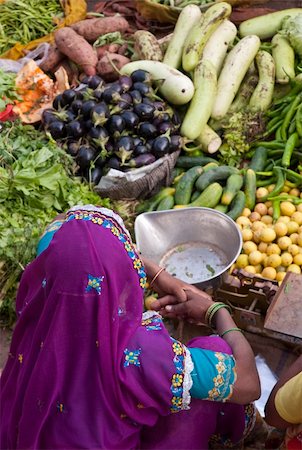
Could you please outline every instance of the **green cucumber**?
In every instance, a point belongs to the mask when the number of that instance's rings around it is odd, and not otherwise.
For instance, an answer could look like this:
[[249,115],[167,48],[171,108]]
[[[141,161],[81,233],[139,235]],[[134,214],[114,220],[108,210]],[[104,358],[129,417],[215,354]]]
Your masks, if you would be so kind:
[[211,162],[217,162],[216,160],[210,157],[204,156],[179,156],[176,162],[176,167],[188,169],[194,166],[203,166]]
[[246,197],[244,192],[242,191],[238,191],[233,200],[231,204],[231,208],[230,209],[227,213],[228,216],[234,220],[236,220],[241,214],[245,206],[246,201]]
[[238,169],[234,167],[224,166],[218,166],[220,167],[213,168],[205,173],[202,174],[197,180],[195,185],[196,189],[200,190],[202,192],[208,186],[212,183],[218,181],[222,180],[226,180],[229,176],[235,173],[239,173]]
[[157,207],[157,211],[160,211],[172,209],[174,205],[174,197],[173,195],[169,195],[165,197],[160,201],[160,202]]
[[246,172],[245,177],[244,183],[245,185],[244,190],[246,198],[246,207],[250,209],[252,211],[254,208],[256,201],[256,193],[257,183],[255,171],[249,168]]
[[175,196],[174,195],[176,205],[187,205],[190,201],[195,181],[200,175],[203,171],[202,167],[196,166],[191,168],[184,174],[176,185]]
[[228,206],[226,205],[224,205],[220,203],[220,204],[217,205],[214,209],[218,211],[226,214],[228,210]]
[[201,192],[197,190],[196,190],[192,193],[191,198],[191,202],[193,202],[200,196]]
[[249,168],[255,171],[256,172],[263,172],[266,165],[268,152],[266,148],[260,146],[255,149],[253,156],[249,165]]
[[219,202],[222,194],[223,189],[219,183],[212,183],[201,193],[199,197],[189,204],[188,206],[193,207],[202,207],[215,208]]
[[243,185],[243,177],[239,174],[233,174],[228,177],[225,188],[224,188],[221,200],[222,205],[230,205],[233,199],[237,193],[241,188]]

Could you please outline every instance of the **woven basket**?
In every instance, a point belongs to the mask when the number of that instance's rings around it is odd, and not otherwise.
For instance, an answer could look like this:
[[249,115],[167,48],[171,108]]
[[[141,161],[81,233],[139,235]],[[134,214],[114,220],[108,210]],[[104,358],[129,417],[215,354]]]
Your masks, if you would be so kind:
[[147,174],[134,181],[130,181],[123,179],[118,183],[109,188],[101,188],[97,185],[94,190],[102,197],[109,198],[113,200],[118,200],[127,199],[131,200],[136,199],[143,199],[153,195],[163,186],[169,186],[172,180],[172,171],[175,165],[180,152],[177,151],[162,158],[162,163]]

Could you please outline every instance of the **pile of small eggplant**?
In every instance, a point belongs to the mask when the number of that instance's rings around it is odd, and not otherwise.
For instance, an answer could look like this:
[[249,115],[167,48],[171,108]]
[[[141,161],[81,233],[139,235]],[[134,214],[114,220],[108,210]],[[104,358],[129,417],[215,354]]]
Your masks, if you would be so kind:
[[178,115],[155,91],[152,86],[152,80],[148,72],[141,70],[137,70],[130,76],[120,76],[118,80],[110,84],[105,84],[101,78],[97,76],[86,77],[78,88],[66,90],[54,99],[52,109],[48,109],[43,112],[42,122],[45,128],[55,140],[64,144],[66,151],[74,157],[79,169],[77,173],[96,185],[109,168],[125,171],[148,165],[167,154],[178,150],[181,145],[181,136],[179,135],[180,119]]

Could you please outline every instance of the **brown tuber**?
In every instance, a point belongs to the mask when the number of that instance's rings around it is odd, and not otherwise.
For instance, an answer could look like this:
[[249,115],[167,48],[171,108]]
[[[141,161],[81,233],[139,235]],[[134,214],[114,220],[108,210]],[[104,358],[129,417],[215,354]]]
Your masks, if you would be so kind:
[[72,61],[79,65],[89,77],[96,74],[97,56],[96,52],[93,48],[83,37],[76,33],[72,28],[68,27],[64,27],[55,31],[54,35],[56,44],[59,50],[63,53]]
[[97,40],[99,36],[109,33],[118,31],[122,33],[129,29],[129,24],[125,18],[118,16],[112,16],[114,17],[109,17],[89,19],[83,20],[76,23],[71,26],[72,29],[76,31],[79,35],[83,36],[86,40],[93,43]]
[[97,73],[106,81],[114,81],[118,79],[119,75],[119,71],[122,67],[130,62],[130,59],[124,56],[119,54],[111,53],[107,52],[99,61],[97,65]]

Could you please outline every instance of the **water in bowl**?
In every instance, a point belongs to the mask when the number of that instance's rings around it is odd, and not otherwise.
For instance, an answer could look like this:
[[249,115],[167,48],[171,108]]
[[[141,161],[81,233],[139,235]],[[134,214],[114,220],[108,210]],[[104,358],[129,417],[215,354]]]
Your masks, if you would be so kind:
[[169,250],[160,261],[160,265],[166,268],[167,271],[172,275],[190,284],[193,284],[208,280],[220,274],[227,265],[227,259],[224,253],[219,249],[213,246],[210,247],[204,243],[198,242],[186,242],[188,243],[181,244]]

